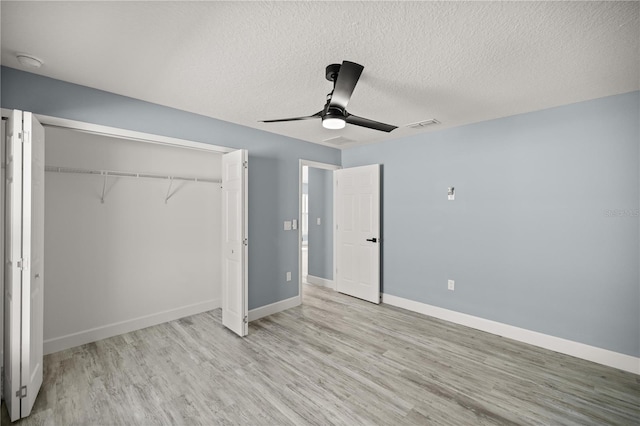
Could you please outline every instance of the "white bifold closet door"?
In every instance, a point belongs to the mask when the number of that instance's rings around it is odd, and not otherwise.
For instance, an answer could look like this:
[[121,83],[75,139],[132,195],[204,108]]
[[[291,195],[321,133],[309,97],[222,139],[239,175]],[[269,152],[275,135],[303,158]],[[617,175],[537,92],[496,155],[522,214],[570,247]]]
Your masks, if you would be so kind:
[[5,258],[5,387],[4,392],[7,408],[12,421],[28,416],[32,409],[43,380],[43,329],[44,209],[44,129],[31,113],[13,110],[8,118],[6,129],[6,184],[5,235],[6,244]]
[[248,155],[247,150],[237,150],[223,155],[222,160],[222,301],[222,324],[240,336],[248,335],[248,237],[247,233],[248,211],[247,189],[248,179]]

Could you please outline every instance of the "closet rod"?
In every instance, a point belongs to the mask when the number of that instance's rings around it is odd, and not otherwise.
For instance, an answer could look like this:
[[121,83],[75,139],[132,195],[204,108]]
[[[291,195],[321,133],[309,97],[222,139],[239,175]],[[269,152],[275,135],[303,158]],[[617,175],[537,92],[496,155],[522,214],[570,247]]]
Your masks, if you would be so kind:
[[119,171],[107,170],[94,170],[77,168],[50,166],[45,166],[45,172],[67,173],[84,174],[104,176],[138,178],[151,178],[156,179],[189,181],[194,182],[217,183],[221,183],[221,180],[206,178],[183,176],[164,175],[147,173],[140,173]]

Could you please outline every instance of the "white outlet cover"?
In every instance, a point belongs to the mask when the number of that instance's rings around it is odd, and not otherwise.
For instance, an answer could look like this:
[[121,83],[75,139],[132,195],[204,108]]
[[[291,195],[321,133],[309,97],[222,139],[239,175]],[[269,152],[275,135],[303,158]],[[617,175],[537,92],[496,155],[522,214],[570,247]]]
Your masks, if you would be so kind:
[[448,290],[454,291],[455,287],[455,281],[453,280],[448,280]]
[[291,281],[291,272],[287,272],[286,275],[286,281]]
[[317,219],[317,225],[321,225],[321,219],[319,216]]
[[292,229],[292,222],[290,221],[284,221],[284,230],[287,231]]

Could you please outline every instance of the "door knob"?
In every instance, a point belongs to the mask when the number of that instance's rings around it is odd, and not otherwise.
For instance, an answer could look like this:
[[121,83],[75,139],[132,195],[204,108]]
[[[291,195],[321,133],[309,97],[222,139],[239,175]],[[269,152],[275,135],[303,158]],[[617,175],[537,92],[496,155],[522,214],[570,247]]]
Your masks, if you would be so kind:
[[377,238],[373,237],[375,238],[367,239],[365,240],[367,241],[376,243],[377,242]]

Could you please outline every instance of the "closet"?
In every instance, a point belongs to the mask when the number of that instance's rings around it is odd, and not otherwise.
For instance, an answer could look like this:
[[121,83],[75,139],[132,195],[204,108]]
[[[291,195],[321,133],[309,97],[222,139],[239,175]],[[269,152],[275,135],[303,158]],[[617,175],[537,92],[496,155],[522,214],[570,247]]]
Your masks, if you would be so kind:
[[[6,185],[5,232],[6,265],[5,278],[5,337],[14,338],[13,343],[5,347],[5,395],[12,419],[28,416],[42,378],[42,355],[212,309],[223,307],[223,324],[241,336],[247,334],[247,153],[209,145],[43,117],[41,131],[43,161],[36,159],[37,166],[31,168],[32,147],[36,146],[37,120],[31,113],[2,112],[12,116],[6,123],[6,151],[7,174],[11,169],[11,162],[21,162],[22,166],[15,169],[21,177],[37,170],[45,186],[37,184],[37,179],[15,180]],[[41,234],[41,240],[31,244],[33,250],[41,246],[42,269],[29,264],[30,276],[25,271],[25,252],[11,254],[12,244],[22,243]],[[20,372],[39,362],[36,380]],[[43,227],[31,236],[11,231]],[[22,202],[31,192],[42,201]],[[25,331],[25,319],[30,314],[32,325]],[[23,211],[11,213],[17,202]],[[30,304],[25,295],[35,292]],[[18,227],[16,214],[23,221]]]
[[221,154],[121,139],[57,128],[46,128],[45,243],[45,275],[47,279],[45,298],[45,354],[85,342],[69,342],[70,336],[113,324],[196,305],[200,311],[220,307],[221,287]]

